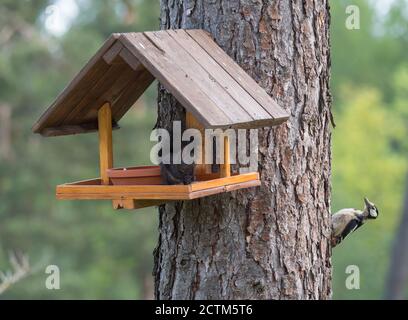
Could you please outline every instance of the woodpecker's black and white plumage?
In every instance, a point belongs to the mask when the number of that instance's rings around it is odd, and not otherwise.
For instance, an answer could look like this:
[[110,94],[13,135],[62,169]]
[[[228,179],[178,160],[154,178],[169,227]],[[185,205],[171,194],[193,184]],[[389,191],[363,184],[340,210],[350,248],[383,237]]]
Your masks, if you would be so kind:
[[379,216],[379,211],[375,204],[371,202],[366,198],[364,198],[365,207],[363,211],[351,208],[345,209],[339,211],[332,216],[332,228],[331,243],[333,248],[340,243],[345,237],[360,227],[364,224],[366,220],[371,219],[375,219]]

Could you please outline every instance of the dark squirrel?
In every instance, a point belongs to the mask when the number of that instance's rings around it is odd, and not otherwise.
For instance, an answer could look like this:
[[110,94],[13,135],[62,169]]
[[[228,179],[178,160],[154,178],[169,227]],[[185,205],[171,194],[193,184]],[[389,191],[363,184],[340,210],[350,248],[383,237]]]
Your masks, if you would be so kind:
[[182,184],[186,184],[184,185],[191,184],[194,180],[194,164],[165,164],[161,163],[160,165],[161,169],[161,173],[164,183],[171,185]]
[[[190,184],[195,180],[194,172],[195,164],[187,164],[181,159],[181,164],[176,164],[172,163],[174,158],[173,157],[174,153],[173,142],[173,132],[171,132],[170,137],[170,158],[170,163],[160,163],[161,172],[162,180],[164,184],[172,185],[183,184],[185,185]],[[181,150],[183,150],[190,141],[181,141]],[[153,129],[160,128],[159,122],[155,126]],[[159,156],[163,156],[161,149]]]
[[[163,164],[162,162],[160,165],[161,169],[161,173],[163,181],[166,184],[172,185],[183,184],[185,185],[190,184],[194,181],[194,171],[195,165],[194,163],[190,164],[186,164],[181,158],[181,164],[176,164],[172,163],[174,158],[173,151],[173,143],[172,139],[170,145],[171,146],[170,153],[170,163]],[[182,141],[181,148],[183,151],[188,142]]]

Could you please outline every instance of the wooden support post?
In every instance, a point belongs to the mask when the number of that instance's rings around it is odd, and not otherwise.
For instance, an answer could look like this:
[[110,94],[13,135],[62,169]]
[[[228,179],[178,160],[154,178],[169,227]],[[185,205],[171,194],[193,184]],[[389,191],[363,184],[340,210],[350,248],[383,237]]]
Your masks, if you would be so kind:
[[205,164],[205,129],[199,121],[194,117],[192,113],[186,111],[186,127],[188,128],[192,128],[200,130],[202,139],[202,143],[201,154],[197,156],[202,159],[201,160],[202,164],[197,164],[195,168],[195,175],[198,176],[202,176],[207,174],[211,174],[212,170],[211,165],[207,164]]
[[230,140],[228,135],[224,136],[224,162],[221,166],[220,171],[220,176],[224,178],[225,177],[230,177],[231,175],[230,148]]
[[112,200],[114,210],[118,210],[122,209],[131,210],[145,208],[149,207],[162,205],[166,203],[166,202],[170,202],[172,200],[139,200],[128,199],[124,200]]
[[113,167],[113,161],[112,138],[112,118],[111,107],[109,103],[107,102],[99,109],[98,114],[99,145],[100,163],[100,169],[101,183],[104,185],[108,185],[110,184],[108,175],[107,170]]

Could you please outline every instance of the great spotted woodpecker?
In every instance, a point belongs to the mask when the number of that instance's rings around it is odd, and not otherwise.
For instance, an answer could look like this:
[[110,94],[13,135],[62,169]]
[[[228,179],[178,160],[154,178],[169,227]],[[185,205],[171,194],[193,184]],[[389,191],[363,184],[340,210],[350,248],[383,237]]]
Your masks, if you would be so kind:
[[360,227],[364,224],[366,220],[371,219],[375,219],[379,216],[379,211],[375,204],[371,202],[366,198],[364,198],[365,207],[363,211],[351,208],[343,209],[333,214],[332,219],[332,226],[331,243],[332,247],[336,246],[348,235]]

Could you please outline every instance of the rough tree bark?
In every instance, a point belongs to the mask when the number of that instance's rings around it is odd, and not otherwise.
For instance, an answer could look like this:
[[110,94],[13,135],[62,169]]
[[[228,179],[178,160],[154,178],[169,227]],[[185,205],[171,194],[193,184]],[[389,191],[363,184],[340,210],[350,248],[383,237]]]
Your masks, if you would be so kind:
[[407,173],[406,182],[405,193],[403,201],[403,210],[401,220],[399,224],[398,232],[394,240],[394,243],[391,264],[388,273],[388,279],[386,286],[385,298],[392,300],[400,300],[404,299],[404,295],[408,284],[408,252],[407,250],[408,242],[408,174]]
[[[330,199],[331,151],[331,98],[329,90],[330,64],[329,31],[330,18],[328,0],[161,0],[161,28],[201,28],[211,32],[218,44],[275,98],[292,115],[287,123],[275,128],[266,128],[259,131],[259,168],[263,184],[261,188],[254,188],[192,201],[165,205],[160,208],[159,242],[155,252],[155,294],[157,299],[327,299],[331,297]],[[184,118],[183,109],[163,88],[159,88],[158,111],[158,126],[171,129],[171,120]]]

